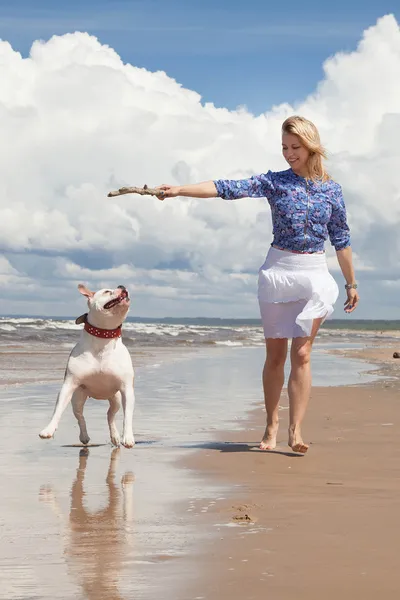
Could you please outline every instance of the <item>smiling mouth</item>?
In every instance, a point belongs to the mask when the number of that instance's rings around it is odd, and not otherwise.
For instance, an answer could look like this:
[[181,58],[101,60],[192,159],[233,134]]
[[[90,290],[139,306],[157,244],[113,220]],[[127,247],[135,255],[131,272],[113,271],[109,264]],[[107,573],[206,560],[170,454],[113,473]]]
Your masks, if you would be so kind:
[[122,302],[122,301],[126,299],[129,300],[129,296],[127,291],[123,290],[119,296],[111,300],[104,305],[104,309],[110,309]]

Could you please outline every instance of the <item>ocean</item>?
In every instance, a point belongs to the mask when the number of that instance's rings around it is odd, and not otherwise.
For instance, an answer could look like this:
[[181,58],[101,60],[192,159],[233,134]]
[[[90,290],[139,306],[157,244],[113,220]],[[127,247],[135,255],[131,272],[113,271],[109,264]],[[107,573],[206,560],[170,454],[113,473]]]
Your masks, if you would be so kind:
[[[129,347],[143,348],[156,347],[176,347],[188,346],[195,347],[218,346],[264,346],[264,340],[260,320],[240,319],[172,318],[156,319],[128,318],[123,325],[123,341]],[[0,320],[0,346],[14,346],[23,343],[36,347],[44,345],[49,346],[64,344],[73,345],[77,341],[82,325],[76,325],[72,317],[61,317],[47,318],[23,316],[2,316]],[[321,342],[338,340],[347,342],[380,339],[393,340],[400,336],[400,320],[337,320],[333,319],[326,322],[321,329],[318,338]]]

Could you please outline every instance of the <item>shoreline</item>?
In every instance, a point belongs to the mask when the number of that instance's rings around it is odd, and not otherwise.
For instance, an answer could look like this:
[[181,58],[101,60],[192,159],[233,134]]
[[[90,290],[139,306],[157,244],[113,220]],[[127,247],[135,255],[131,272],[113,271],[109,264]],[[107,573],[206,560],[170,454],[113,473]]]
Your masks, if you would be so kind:
[[179,600],[198,597],[211,600],[228,597],[232,600],[249,600],[270,593],[280,600],[320,600],[322,596],[327,600],[352,600],[359,595],[366,600],[374,600],[379,593],[393,598],[400,588],[397,559],[400,542],[394,532],[397,527],[400,486],[400,450],[397,443],[397,426],[400,422],[400,361],[392,358],[388,348],[377,347],[358,350],[336,350],[334,354],[348,355],[377,365],[382,380],[361,385],[313,388],[304,428],[305,439],[310,442],[310,449],[306,456],[295,455],[287,445],[285,430],[287,415],[287,390],[282,396],[281,427],[276,451],[266,453],[259,450],[258,445],[264,430],[265,414],[263,406],[249,412],[241,431],[220,431],[205,448],[182,460],[178,464],[228,488],[223,499],[210,499],[204,511],[204,501],[193,506],[200,528],[218,532],[213,542],[202,547],[201,554],[188,561],[196,560],[199,576],[183,590]]

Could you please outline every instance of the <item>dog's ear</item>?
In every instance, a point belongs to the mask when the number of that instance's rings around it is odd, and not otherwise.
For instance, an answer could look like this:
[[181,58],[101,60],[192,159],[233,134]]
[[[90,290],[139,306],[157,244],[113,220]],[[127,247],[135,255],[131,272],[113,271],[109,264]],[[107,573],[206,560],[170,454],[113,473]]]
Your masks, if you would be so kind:
[[85,285],[81,284],[79,284],[78,287],[79,292],[83,295],[88,298],[90,298],[94,296],[94,292],[90,291]]
[[80,316],[75,320],[75,324],[81,324],[86,322],[88,313],[86,313]]

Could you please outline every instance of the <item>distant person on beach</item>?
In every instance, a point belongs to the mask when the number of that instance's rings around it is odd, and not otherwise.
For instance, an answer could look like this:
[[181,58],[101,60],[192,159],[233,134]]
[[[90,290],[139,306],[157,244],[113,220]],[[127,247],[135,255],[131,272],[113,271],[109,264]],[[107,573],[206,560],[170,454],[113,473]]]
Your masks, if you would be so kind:
[[263,371],[263,383],[267,422],[266,429],[260,445],[261,450],[273,450],[276,446],[279,401],[284,382],[284,369],[288,348],[288,339],[292,339],[290,355],[291,370],[288,382],[289,410],[289,430],[288,443],[293,451],[305,454],[309,448],[302,439],[301,426],[309,400],[311,388],[310,358],[313,342],[323,321],[332,314],[339,292],[337,284],[328,270],[323,246],[328,237],[335,250],[344,279],[347,296],[344,309],[348,314],[355,309],[359,301],[353,266],[350,235],[341,187],[331,179],[324,167],[325,152],[315,125],[305,118],[294,116],[285,120],[282,126],[282,153],[290,168],[280,172],[270,172],[241,180],[218,180],[183,186],[160,185],[159,200],[180,196],[199,198],[219,197],[228,200],[250,197],[266,197],[270,205],[273,224],[273,240],[265,261],[259,271],[258,298],[266,345],[266,359]]

